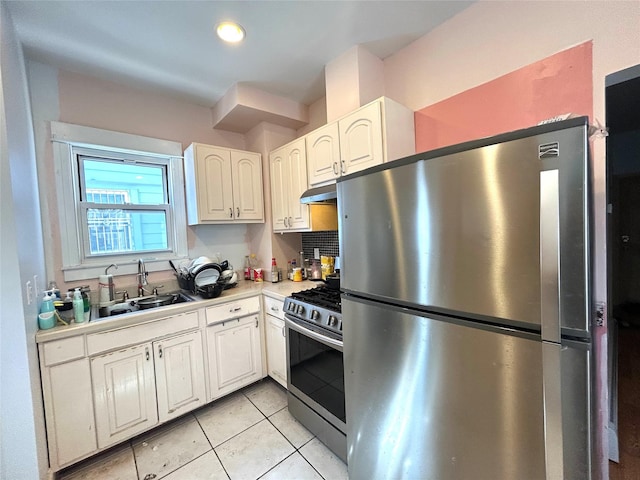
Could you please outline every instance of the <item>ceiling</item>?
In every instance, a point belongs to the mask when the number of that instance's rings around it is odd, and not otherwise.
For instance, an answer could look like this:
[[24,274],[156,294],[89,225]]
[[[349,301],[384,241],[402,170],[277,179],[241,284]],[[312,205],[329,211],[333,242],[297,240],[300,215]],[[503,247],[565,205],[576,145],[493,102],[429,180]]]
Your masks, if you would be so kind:
[[[308,105],[325,95],[324,66],[356,44],[362,45],[380,58],[385,58],[412,42],[470,5],[467,1],[219,1],[20,1],[6,1],[27,58],[60,68],[134,86],[147,88],[187,101],[211,107],[237,82]],[[235,20],[245,27],[247,35],[243,44],[232,46],[224,44],[215,37],[214,26],[222,20]]]

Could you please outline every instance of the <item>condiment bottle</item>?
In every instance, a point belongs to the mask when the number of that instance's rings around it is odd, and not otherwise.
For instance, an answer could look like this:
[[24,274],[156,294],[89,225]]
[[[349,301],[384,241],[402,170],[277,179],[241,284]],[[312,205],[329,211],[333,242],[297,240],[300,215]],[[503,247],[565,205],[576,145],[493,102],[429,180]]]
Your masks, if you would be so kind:
[[273,283],[277,283],[279,275],[278,274],[278,270],[275,257],[272,258],[271,269],[271,282]]
[[299,261],[297,266],[302,269],[301,274],[302,274],[302,278],[304,281],[307,277],[306,273],[304,255],[304,251],[300,251],[299,254]]
[[247,280],[251,280],[251,268],[249,256],[245,256],[244,275],[244,279]]

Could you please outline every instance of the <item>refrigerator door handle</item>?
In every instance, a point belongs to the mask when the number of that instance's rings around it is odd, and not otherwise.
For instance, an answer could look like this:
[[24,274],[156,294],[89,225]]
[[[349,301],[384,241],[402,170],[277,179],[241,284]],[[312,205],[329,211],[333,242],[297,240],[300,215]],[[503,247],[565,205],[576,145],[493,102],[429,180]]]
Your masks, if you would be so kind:
[[544,421],[544,430],[546,479],[550,480],[564,478],[564,460],[562,410],[561,377],[561,345],[547,342],[542,342],[542,350]]
[[560,325],[559,302],[560,295],[559,288],[559,276],[560,272],[559,263],[560,254],[559,225],[559,169],[540,171],[540,295],[541,331],[543,340],[559,343],[561,334]]

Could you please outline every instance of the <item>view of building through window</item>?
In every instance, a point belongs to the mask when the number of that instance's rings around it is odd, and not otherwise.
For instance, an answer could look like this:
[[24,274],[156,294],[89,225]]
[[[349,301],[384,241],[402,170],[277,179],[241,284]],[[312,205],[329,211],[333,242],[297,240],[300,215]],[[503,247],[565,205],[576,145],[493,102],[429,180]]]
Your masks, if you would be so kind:
[[86,224],[90,255],[166,250],[168,246],[167,235],[167,225],[168,195],[166,166],[149,163],[131,162],[102,158],[78,156],[81,175],[81,202],[86,204],[86,216],[82,216]]

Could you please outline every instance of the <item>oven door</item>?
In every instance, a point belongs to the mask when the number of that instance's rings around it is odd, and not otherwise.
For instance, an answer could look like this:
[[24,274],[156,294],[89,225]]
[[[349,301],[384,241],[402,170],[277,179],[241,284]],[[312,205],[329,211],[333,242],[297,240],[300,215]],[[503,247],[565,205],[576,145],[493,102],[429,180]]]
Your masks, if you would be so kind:
[[295,319],[285,315],[287,346],[287,379],[289,392],[294,395],[339,430],[346,434],[345,413],[343,345],[342,341],[328,337],[322,333],[308,328],[298,323]]

